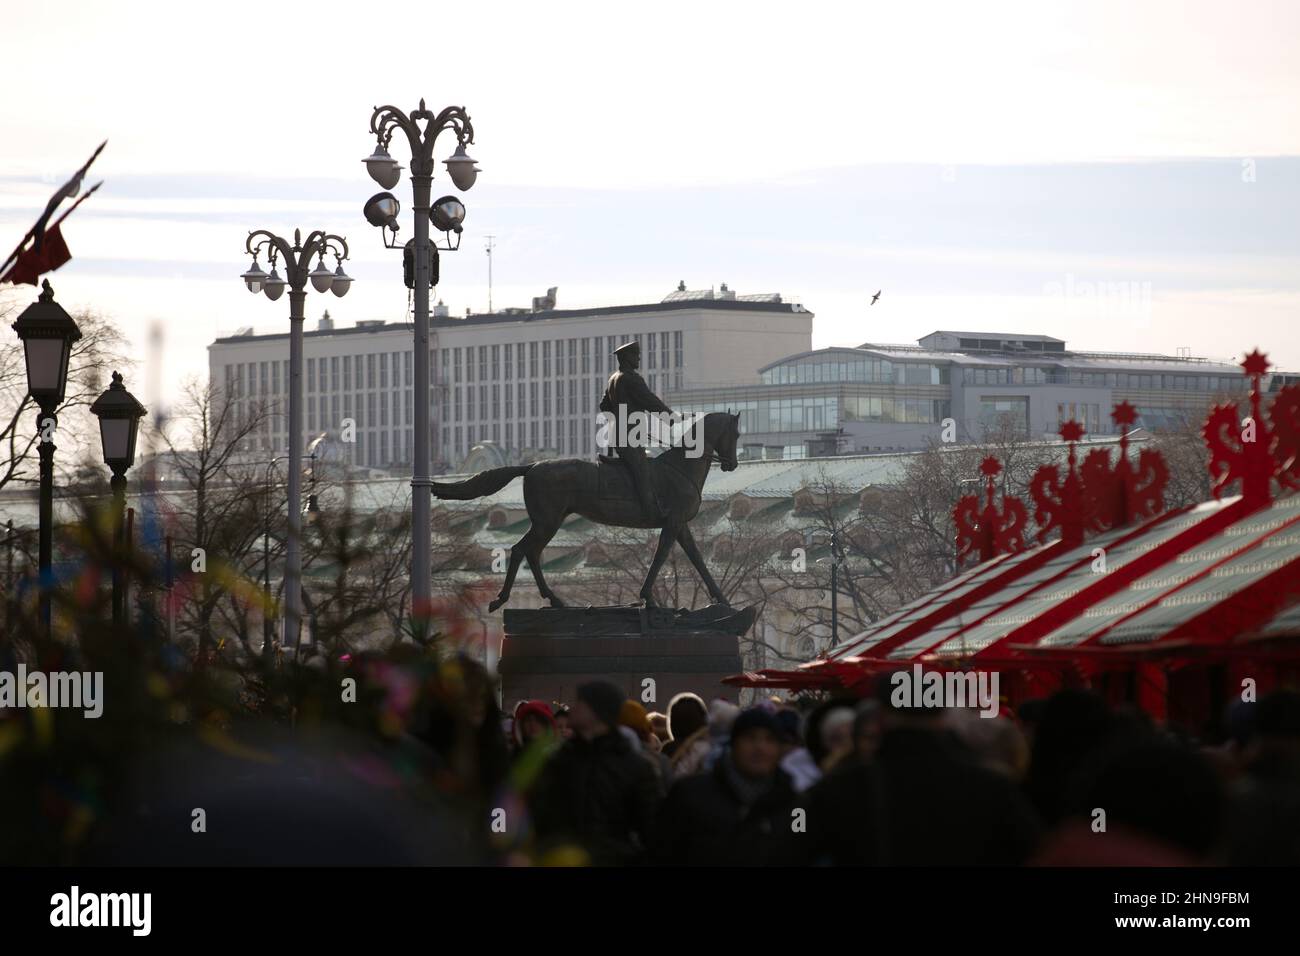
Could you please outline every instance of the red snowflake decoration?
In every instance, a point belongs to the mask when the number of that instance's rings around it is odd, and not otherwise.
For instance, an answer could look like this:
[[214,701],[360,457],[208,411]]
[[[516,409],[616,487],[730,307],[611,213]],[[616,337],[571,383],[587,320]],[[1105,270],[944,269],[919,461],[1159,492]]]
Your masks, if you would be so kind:
[[1027,524],[1027,509],[1018,498],[1004,496],[1000,510],[995,501],[995,479],[1002,471],[1001,465],[994,456],[983,459],[980,469],[986,480],[985,503],[982,509],[977,494],[961,497],[952,515],[957,529],[957,546],[959,563],[977,549],[981,563],[999,554],[1020,552],[1024,547],[1024,530]]
[[[1168,468],[1162,454],[1156,449],[1142,449],[1135,470],[1128,456],[1129,434],[1122,430],[1118,457],[1112,466],[1109,449],[1097,449],[1089,453],[1082,464],[1080,471],[1083,484],[1087,526],[1091,531],[1098,532],[1132,523],[1135,519],[1152,517],[1164,510],[1163,493],[1169,477]],[[1111,416],[1117,426],[1130,426],[1138,420],[1137,408],[1125,400],[1115,406]]]
[[1076,443],[1084,434],[1084,429],[1077,421],[1071,420],[1061,424],[1060,436],[1069,443],[1067,471],[1063,479],[1058,465],[1042,465],[1032,477],[1029,488],[1035,507],[1034,517],[1040,528],[1037,536],[1040,542],[1045,541],[1051,532],[1060,529],[1062,541],[1071,547],[1083,541],[1085,497],[1077,470]]

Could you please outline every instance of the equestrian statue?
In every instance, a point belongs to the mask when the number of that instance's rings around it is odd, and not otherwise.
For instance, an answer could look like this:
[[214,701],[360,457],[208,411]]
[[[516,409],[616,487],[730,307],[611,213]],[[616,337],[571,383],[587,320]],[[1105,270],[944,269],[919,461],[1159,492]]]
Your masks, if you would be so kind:
[[597,462],[580,459],[556,459],[490,469],[458,482],[432,482],[433,495],[444,500],[471,500],[498,492],[516,477],[523,477],[524,502],[532,524],[512,549],[504,583],[488,610],[496,610],[508,600],[521,561],[526,558],[540,593],[554,608],[567,606],[546,584],[541,565],[541,553],[570,514],[578,514],[601,525],[661,529],[655,553],[639,595],[646,607],[654,607],[652,588],[674,542],[681,546],[717,605],[729,604],[706,566],[687,523],[698,513],[703,485],[715,458],[725,472],[736,469],[740,416],[722,412],[709,413],[688,424],[696,442],[673,442],[671,447],[653,459],[646,454],[644,431],[626,424],[673,414],[639,375],[640,348],[634,341],[615,349],[620,368],[611,375],[599,407],[610,427],[612,456],[601,456]]

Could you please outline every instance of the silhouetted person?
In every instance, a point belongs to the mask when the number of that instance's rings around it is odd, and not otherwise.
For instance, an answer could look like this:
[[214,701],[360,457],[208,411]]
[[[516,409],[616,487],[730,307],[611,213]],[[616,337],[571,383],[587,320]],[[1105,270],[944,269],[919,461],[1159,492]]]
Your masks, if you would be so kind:
[[1073,777],[1088,759],[1109,745],[1115,732],[1115,723],[1103,699],[1091,691],[1072,689],[1057,692],[1043,703],[1034,726],[1030,765],[1025,782],[1026,791],[1044,822],[1050,825],[1060,821],[1065,816],[1068,791]]
[[[792,833],[787,840],[788,862],[799,864],[867,865],[1012,865],[1024,862],[1035,848],[1040,831],[1036,816],[1022,794],[1006,776],[981,767],[960,740],[944,726],[944,713],[941,709],[895,708],[882,702],[884,731],[874,755],[847,759],[802,797],[806,810],[806,833]],[[858,746],[871,746],[869,735]]]
[[668,709],[668,722],[669,740],[664,744],[663,753],[670,758],[674,757],[678,749],[697,732],[707,727],[708,713],[704,701],[697,695],[687,692],[676,694],[671,700]]
[[772,712],[756,706],[741,713],[731,727],[730,745],[710,770],[675,782],[660,813],[651,847],[651,862],[669,865],[754,866],[769,863],[776,845],[791,828],[795,794],[788,776],[779,767],[781,748],[778,723]]
[[618,729],[620,711],[626,695],[616,686],[606,681],[594,681],[579,686],[569,714],[574,736],[560,747],[541,774],[533,799],[533,820],[544,849],[560,845],[579,845],[596,865],[628,864],[640,859],[662,794],[656,773],[648,761],[634,750]]
[[1243,774],[1235,790],[1235,802],[1227,862],[1232,865],[1300,865],[1300,694],[1293,691],[1276,691],[1250,707],[1253,713],[1241,721]]

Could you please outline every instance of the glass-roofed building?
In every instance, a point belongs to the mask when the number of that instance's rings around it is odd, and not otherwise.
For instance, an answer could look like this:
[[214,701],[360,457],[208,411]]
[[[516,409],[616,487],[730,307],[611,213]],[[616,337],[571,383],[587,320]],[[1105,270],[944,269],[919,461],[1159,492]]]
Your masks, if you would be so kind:
[[1011,427],[1030,438],[1054,438],[1062,420],[1079,420],[1090,435],[1111,434],[1110,409],[1124,399],[1138,407],[1141,425],[1154,430],[1200,420],[1208,404],[1224,396],[1243,397],[1247,383],[1240,366],[1187,356],[1069,350],[1063,340],[1043,335],[936,330],[913,345],[862,344],[856,347],[832,347],[789,355],[758,370],[761,384],[676,390],[666,398],[671,407],[684,412],[739,411],[746,456],[794,458],[832,454],[915,450],[940,437],[949,418],[956,442],[982,441],[990,432]]

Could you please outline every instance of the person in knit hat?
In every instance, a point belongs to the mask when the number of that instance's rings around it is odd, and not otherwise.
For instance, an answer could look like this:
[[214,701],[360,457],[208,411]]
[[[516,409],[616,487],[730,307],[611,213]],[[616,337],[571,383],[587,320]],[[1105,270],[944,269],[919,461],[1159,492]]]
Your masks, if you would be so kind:
[[655,768],[621,734],[619,720],[626,697],[622,690],[608,681],[594,681],[578,686],[570,717],[574,735],[554,755],[543,771],[532,797],[532,815],[542,851],[576,847],[584,851],[588,861],[598,865],[632,864],[640,860],[663,793]]
[[752,706],[729,721],[729,746],[710,770],[676,781],[664,804],[651,842],[650,862],[661,865],[761,866],[777,858],[789,829],[796,797],[788,776],[780,768],[780,726],[770,709]]

